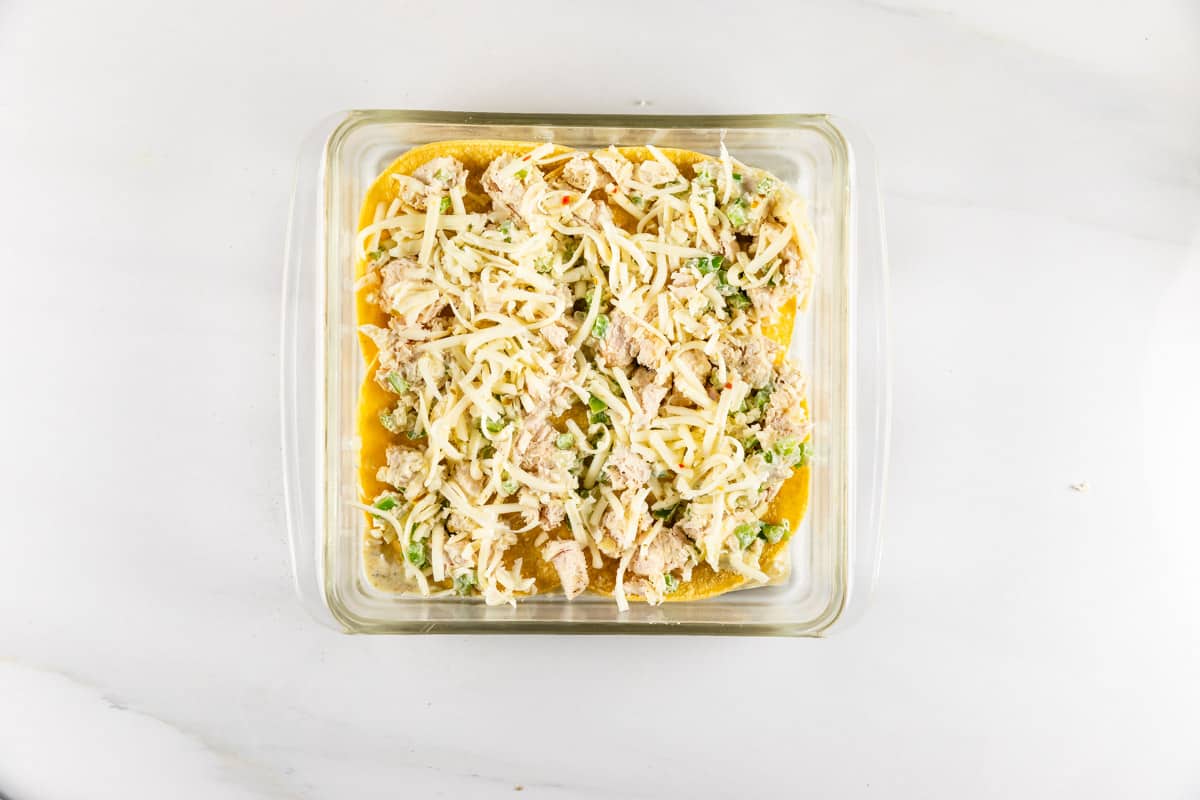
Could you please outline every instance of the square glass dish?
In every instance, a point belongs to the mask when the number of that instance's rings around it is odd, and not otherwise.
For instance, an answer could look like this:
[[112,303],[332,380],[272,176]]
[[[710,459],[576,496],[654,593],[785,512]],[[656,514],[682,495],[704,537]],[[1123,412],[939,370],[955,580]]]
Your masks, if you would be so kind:
[[[487,114],[377,110],[342,113],[322,122],[305,143],[298,162],[286,247],[282,318],[282,430],[286,520],[296,586],[304,604],[320,621],[350,632],[399,633],[467,632],[824,635],[861,614],[877,572],[890,414],[890,383],[887,344],[887,267],[877,176],[869,143],[851,123],[824,115],[672,117]],[[364,370],[356,330],[353,282],[353,246],[360,203],[369,184],[397,155],[421,143],[456,139],[550,140],[576,148],[652,144],[716,154],[723,141],[735,159],[773,172],[807,200],[818,243],[818,273],[808,312],[798,315],[788,354],[808,375],[813,428],[810,509],[790,545],[792,572],[785,584],[734,592],[701,601],[650,606],[637,602],[622,614],[610,598],[585,595],[568,602],[560,595],[533,596],[513,606],[487,607],[479,599],[402,597],[378,591],[366,579],[361,552],[365,516],[347,504],[358,500],[356,402]]]

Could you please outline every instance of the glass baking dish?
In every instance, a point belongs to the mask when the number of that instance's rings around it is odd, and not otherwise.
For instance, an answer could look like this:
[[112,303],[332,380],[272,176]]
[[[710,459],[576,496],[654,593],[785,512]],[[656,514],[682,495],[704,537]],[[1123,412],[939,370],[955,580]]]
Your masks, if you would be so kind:
[[[295,582],[303,603],[318,620],[350,632],[397,633],[645,633],[819,636],[841,627],[863,611],[878,568],[890,411],[890,384],[887,345],[887,267],[877,176],[869,143],[851,123],[824,115],[734,116],[730,117],[525,115],[373,110],[343,113],[323,121],[302,146],[292,199],[284,270],[282,324],[282,420],[285,508]],[[722,140],[736,159],[771,171],[807,199],[818,242],[819,273],[808,313],[799,315],[788,353],[810,376],[810,411],[814,420],[811,498],[806,519],[791,541],[791,577],[781,585],[744,590],[701,601],[651,607],[638,602],[622,614],[610,598],[585,595],[569,602],[557,595],[534,596],[516,606],[487,607],[477,599],[402,597],[377,591],[365,578],[362,561],[363,514],[346,504],[357,500],[355,405],[363,372],[354,317],[352,248],[360,202],[373,178],[400,153],[422,143],[451,139],[550,140],[577,148],[646,144],[716,153]]]

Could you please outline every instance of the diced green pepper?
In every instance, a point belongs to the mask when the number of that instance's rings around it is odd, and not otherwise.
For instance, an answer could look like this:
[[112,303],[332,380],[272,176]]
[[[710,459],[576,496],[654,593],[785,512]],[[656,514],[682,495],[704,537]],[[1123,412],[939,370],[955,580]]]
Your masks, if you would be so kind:
[[476,579],[474,573],[464,573],[454,577],[453,582],[454,590],[457,595],[464,596],[469,595],[476,586]]
[[569,450],[573,448],[575,444],[575,438],[573,434],[569,433],[562,433],[557,436],[555,440],[555,446],[561,450]]
[[759,528],[758,524],[746,523],[737,526],[733,532],[740,546],[743,550],[749,547],[758,536]]
[[502,480],[500,485],[501,493],[506,496],[514,494],[518,491],[519,485],[516,480],[512,479],[506,472],[502,476]]
[[397,393],[400,394],[407,392],[409,388],[408,383],[396,371],[392,371],[387,374],[386,379],[391,388]]
[[399,434],[401,430],[393,415],[386,412],[380,412],[378,416],[380,424],[387,430],[394,434]]
[[741,173],[733,172],[732,176],[735,181],[740,181],[744,178],[743,177]]
[[786,519],[780,524],[764,523],[761,530],[761,536],[769,543],[777,543],[783,540],[789,532],[790,524]]
[[495,419],[489,419],[485,421],[485,426],[488,432],[494,433],[498,433],[506,427],[508,423],[503,417]]
[[611,424],[611,419],[607,412],[601,411],[589,415],[589,424],[597,424],[606,425]]
[[725,213],[731,225],[735,227],[742,227],[748,222],[747,205],[743,198],[738,198],[726,206]]
[[388,511],[396,507],[398,501],[396,497],[390,495],[381,498],[374,503],[374,507],[382,511]]
[[609,326],[609,320],[608,316],[604,314],[600,314],[596,319],[592,329],[592,335],[598,339],[603,339],[605,336]]
[[480,458],[485,459],[492,458],[495,454],[495,447],[489,444],[484,446],[480,449],[478,454]]
[[750,300],[747,294],[743,291],[739,291],[733,294],[732,294],[727,297],[727,302],[730,307],[736,309],[743,309],[748,308],[750,304]]
[[415,566],[421,568],[425,567],[428,563],[429,555],[426,540],[413,538],[410,541],[406,549],[406,559]]
[[444,214],[451,210],[451,199],[448,197],[442,197],[439,204],[439,209],[440,213]]
[[449,178],[449,174],[443,169],[438,169],[433,175],[434,180],[445,182]]
[[641,207],[644,201],[640,195],[631,195],[630,198],[631,203],[635,205]]
[[515,176],[518,180],[523,181],[527,178],[529,173],[527,169],[522,168],[514,173]]
[[589,395],[588,404],[589,411],[594,412],[599,412],[608,408],[607,403],[602,399],[594,395]]
[[673,593],[679,588],[679,579],[671,573],[664,573],[663,577],[665,592],[668,593]]

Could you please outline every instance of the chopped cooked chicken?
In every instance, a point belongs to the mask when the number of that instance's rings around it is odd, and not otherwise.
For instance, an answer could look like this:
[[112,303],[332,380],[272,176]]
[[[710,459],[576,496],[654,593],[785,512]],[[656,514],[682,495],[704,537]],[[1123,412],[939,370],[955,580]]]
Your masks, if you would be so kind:
[[666,165],[654,159],[649,159],[638,164],[634,171],[634,180],[656,187],[673,182],[679,175],[678,170],[672,166]]
[[654,371],[644,368],[638,368],[631,379],[631,385],[634,390],[639,409],[635,415],[633,422],[635,427],[644,427],[657,416],[660,407],[668,392],[667,387],[657,382],[657,376]]
[[727,369],[754,388],[758,388],[768,383],[774,373],[773,362],[779,346],[764,337],[752,335],[737,341],[726,340],[722,342],[722,354],[725,359]]
[[551,346],[557,351],[563,350],[567,346],[568,331],[564,326],[557,324],[551,324],[541,329],[541,334]]
[[613,489],[617,491],[628,488],[637,488],[643,486],[649,481],[651,474],[650,465],[639,455],[624,445],[618,445],[609,456],[604,467],[604,471]]
[[698,383],[702,386],[706,384],[708,376],[712,369],[711,363],[700,350],[692,349],[679,354],[676,358],[676,362]]
[[635,360],[644,366],[655,368],[661,367],[666,356],[666,344],[664,340],[641,329],[629,315],[621,311],[614,311],[610,317],[607,330],[597,346],[597,355],[608,367],[621,367],[630,365]]
[[598,187],[599,177],[595,162],[585,154],[577,153],[564,164],[562,174],[563,180],[572,187],[581,191],[587,191]]
[[671,528],[659,532],[649,544],[640,547],[631,565],[632,572],[649,577],[656,577],[680,568],[693,559],[695,554],[686,537]]
[[569,600],[580,595],[588,586],[588,570],[582,547],[576,540],[555,539],[548,542],[544,545],[541,552],[543,559],[551,563],[557,572],[565,594]]
[[533,210],[530,195],[545,185],[544,178],[540,170],[533,164],[517,160],[513,155],[505,154],[492,161],[481,177],[481,183],[485,191],[497,206],[507,210],[510,214],[527,221]]
[[805,392],[805,383],[802,375],[794,369],[789,369],[779,374],[769,400],[764,418],[764,430],[770,433],[775,440],[783,437],[807,435],[807,416],[801,403]]
[[426,471],[424,459],[420,451],[392,444],[386,448],[387,465],[376,472],[378,480],[385,482],[408,495],[415,495],[420,489]]
[[634,165],[613,146],[605,150],[594,153],[593,157],[611,178],[618,188],[624,188],[633,175]]
[[419,210],[427,210],[429,198],[439,198],[445,196],[452,185],[462,190],[465,186],[467,173],[462,163],[453,157],[439,157],[431,160],[414,171],[410,179],[402,180],[400,184],[400,196],[405,203]]

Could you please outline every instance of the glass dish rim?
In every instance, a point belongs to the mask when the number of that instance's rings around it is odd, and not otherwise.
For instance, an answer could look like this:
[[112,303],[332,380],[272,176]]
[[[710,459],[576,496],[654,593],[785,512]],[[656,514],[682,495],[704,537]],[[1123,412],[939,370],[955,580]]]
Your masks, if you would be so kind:
[[[810,128],[837,142],[847,163],[847,195],[845,236],[853,239],[856,220],[850,219],[857,186],[856,161],[870,157],[869,145],[859,131],[848,139],[845,129],[853,124],[827,114],[708,115],[601,115],[412,111],[381,109],[351,111],[329,117],[309,138],[299,164],[292,201],[285,268],[282,388],[286,512],[296,588],[309,611],[328,624],[330,616],[344,630],[378,633],[496,633],[515,632],[629,634],[670,632],[706,635],[793,635],[818,636],[848,621],[848,610],[853,602],[860,612],[878,569],[879,544],[878,524],[882,509],[890,409],[890,377],[886,346],[886,256],[883,250],[882,215],[878,208],[878,189],[873,168],[865,188],[875,203],[868,216],[878,218],[878,268],[882,282],[882,323],[875,332],[882,346],[881,390],[874,405],[878,421],[872,508],[873,517],[871,542],[863,549],[847,523],[842,541],[837,598],[820,617],[821,626],[797,631],[792,623],[740,621],[676,621],[484,619],[364,621],[336,603],[337,587],[331,586],[322,553],[316,553],[318,564],[307,558],[302,533],[304,515],[298,507],[301,484],[296,456],[296,406],[294,392],[296,370],[295,333],[299,315],[294,296],[298,242],[301,246],[303,220],[297,219],[297,202],[306,181],[311,185],[315,165],[326,209],[335,186],[327,178],[329,160],[343,140],[360,125],[381,122],[423,123],[477,126],[517,125],[553,129],[574,126],[597,128],[674,129]],[[319,245],[327,244],[322,220],[315,220]],[[319,577],[323,590],[314,603],[312,577]],[[853,269],[854,252],[848,247],[845,256],[848,271]],[[328,406],[318,419],[323,430],[328,423]],[[869,559],[866,565],[855,563],[856,551]],[[847,465],[847,486],[852,486],[856,479]],[[322,523],[320,533],[324,545],[329,538]],[[319,483],[324,486],[328,478],[320,468]],[[852,344],[846,358],[855,359]],[[852,424],[853,410],[849,410],[847,424]],[[324,374],[317,383],[325,389]]]

